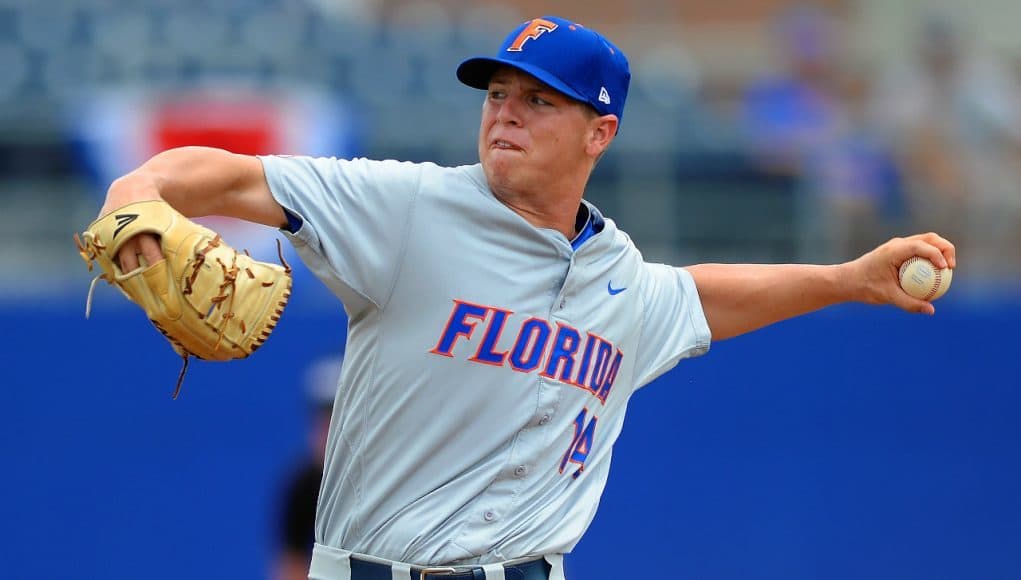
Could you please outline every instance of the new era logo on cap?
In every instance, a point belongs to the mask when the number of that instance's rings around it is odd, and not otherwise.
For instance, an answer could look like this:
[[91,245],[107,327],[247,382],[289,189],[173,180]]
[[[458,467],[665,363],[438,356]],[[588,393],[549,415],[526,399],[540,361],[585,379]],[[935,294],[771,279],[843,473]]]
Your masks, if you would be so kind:
[[570,97],[591,105],[600,115],[613,114],[622,119],[630,78],[629,64],[623,52],[600,34],[581,25],[556,16],[546,16],[524,22],[507,36],[496,57],[476,57],[465,60],[457,69],[457,77],[468,86],[485,90],[494,71],[501,66],[510,66],[523,71]]

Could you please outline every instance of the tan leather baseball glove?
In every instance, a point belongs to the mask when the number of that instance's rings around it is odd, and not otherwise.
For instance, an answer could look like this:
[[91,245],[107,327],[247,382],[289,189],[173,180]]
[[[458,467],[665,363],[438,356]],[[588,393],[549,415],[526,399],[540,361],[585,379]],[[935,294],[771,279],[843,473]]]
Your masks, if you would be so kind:
[[[96,261],[103,272],[92,281],[86,308],[88,318],[95,283],[101,278],[115,286],[144,310],[153,324],[170,342],[175,351],[185,359],[173,396],[177,397],[190,357],[221,361],[245,358],[261,346],[277,324],[290,295],[292,281],[290,268],[280,255],[282,266],[256,261],[246,253],[239,253],[225,243],[218,234],[186,218],[163,200],[130,203],[95,220],[80,237],[74,236],[79,251],[91,272]],[[142,232],[158,236],[164,259],[124,273],[119,266],[118,251],[127,240]]]

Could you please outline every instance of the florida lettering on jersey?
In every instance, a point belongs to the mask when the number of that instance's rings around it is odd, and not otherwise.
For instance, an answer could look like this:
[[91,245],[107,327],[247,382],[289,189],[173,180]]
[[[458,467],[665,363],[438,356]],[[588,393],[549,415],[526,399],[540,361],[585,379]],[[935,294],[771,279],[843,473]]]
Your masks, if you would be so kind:
[[[610,341],[594,333],[586,331],[583,336],[581,331],[569,325],[558,322],[553,326],[545,319],[534,317],[527,318],[518,325],[512,340],[501,341],[513,311],[455,299],[451,314],[435,345],[429,353],[454,358],[453,350],[459,340],[472,340],[474,335],[478,342],[474,355],[467,359],[472,362],[508,368],[523,373],[539,372],[543,377],[589,391],[604,404],[612,388],[623,358],[623,352]],[[480,322],[484,328],[478,330]]]

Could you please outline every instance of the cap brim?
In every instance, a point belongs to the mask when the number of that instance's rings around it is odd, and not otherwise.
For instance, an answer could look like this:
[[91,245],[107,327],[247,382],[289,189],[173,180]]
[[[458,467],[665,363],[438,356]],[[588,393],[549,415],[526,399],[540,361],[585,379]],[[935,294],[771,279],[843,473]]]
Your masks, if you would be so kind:
[[582,95],[547,71],[533,65],[509,60],[485,57],[474,57],[466,60],[459,65],[456,72],[458,79],[467,86],[487,91],[491,76],[499,67],[508,66],[520,70],[529,74],[558,91],[573,99],[587,103],[587,99]]

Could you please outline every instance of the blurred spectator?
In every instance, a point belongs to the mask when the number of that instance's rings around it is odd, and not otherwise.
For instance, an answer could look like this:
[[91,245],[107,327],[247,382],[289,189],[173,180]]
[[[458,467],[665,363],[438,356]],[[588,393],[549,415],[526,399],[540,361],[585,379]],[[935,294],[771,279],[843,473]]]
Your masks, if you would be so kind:
[[315,362],[306,373],[305,380],[310,407],[309,450],[308,456],[289,476],[282,499],[278,528],[278,539],[279,551],[275,563],[272,578],[276,580],[305,580],[308,575],[314,541],[316,507],[322,478],[327,437],[333,405],[343,361],[342,357],[328,357]]
[[1021,197],[1018,188],[1021,181],[1021,92],[1011,72],[991,54],[969,43],[956,23],[944,15],[931,14],[922,19],[913,57],[906,68],[896,68],[886,72],[875,98],[875,116],[896,141],[899,158],[906,174],[906,186],[911,222],[907,230],[936,230],[954,241],[961,257],[960,268],[983,277],[1017,276],[1021,271],[1021,260],[1018,256]]
[[897,166],[891,146],[869,122],[867,114],[867,83],[863,76],[845,73],[840,86],[845,118],[830,136],[809,153],[804,175],[807,187],[819,199],[815,208],[819,213],[817,223],[821,230],[817,235],[828,241],[831,259],[847,259],[863,254],[900,231],[904,213],[900,170]]
[[755,163],[765,170],[792,176],[801,180],[807,193],[805,226],[811,239],[824,243],[817,256],[802,256],[813,259],[846,259],[863,253],[888,237],[897,216],[898,180],[890,150],[866,122],[863,79],[846,69],[839,50],[838,26],[832,16],[817,6],[797,5],[784,10],[777,15],[773,31],[781,64],[776,72],[752,80],[743,97],[742,125]]
[[743,96],[742,120],[750,146],[759,163],[772,170],[783,173],[799,174],[804,167],[807,154],[823,143],[829,142],[844,122],[842,107],[834,85],[837,79],[834,28],[831,18],[819,8],[808,6],[797,6],[785,10],[779,14],[772,30],[780,63],[777,71],[752,79]]

